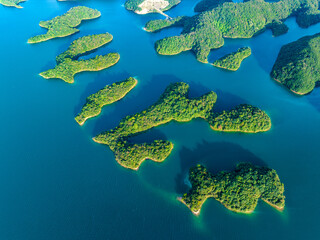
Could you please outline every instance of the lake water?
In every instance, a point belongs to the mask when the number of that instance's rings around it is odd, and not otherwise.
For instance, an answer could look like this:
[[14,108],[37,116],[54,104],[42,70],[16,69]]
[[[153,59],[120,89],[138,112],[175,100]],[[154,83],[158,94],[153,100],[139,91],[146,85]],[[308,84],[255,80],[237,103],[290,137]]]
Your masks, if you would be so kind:
[[[253,55],[244,61],[239,71],[231,73],[197,61],[191,52],[169,57],[157,55],[153,48],[155,40],[180,33],[178,27],[153,34],[141,30],[148,20],[163,17],[156,14],[140,16],[124,10],[123,1],[113,0],[81,1],[81,4],[101,10],[101,18],[83,23],[80,27],[80,32],[72,36],[33,45],[27,44],[27,38],[44,32],[37,23],[65,13],[71,6],[76,6],[77,2],[58,2],[54,0],[30,1],[23,3],[24,9],[0,7],[1,42],[0,87],[1,130],[0,147],[0,240],[65,240],[172,239],[255,240],[286,239],[290,240],[319,239],[320,155],[319,139],[320,133],[320,88],[316,89],[309,96],[297,97],[268,77],[281,46],[305,36],[319,32],[320,24],[304,29],[299,28],[293,18],[286,21],[291,30],[285,35],[274,38],[269,30],[255,38],[244,40],[227,40],[224,47],[211,53],[209,58],[210,62],[243,46],[251,46]],[[216,91],[218,95],[216,110],[229,109],[241,103],[252,104],[266,111],[272,119],[273,126],[271,131],[259,134],[218,133],[211,130],[206,122],[198,120],[183,124],[173,123],[159,127],[136,137],[136,141],[167,139],[176,144],[173,152],[164,163],[144,162],[139,171],[128,170],[118,165],[108,147],[93,142],[92,137],[105,130],[115,127],[122,117],[140,111],[155,102],[169,83],[183,81],[190,84],[190,97],[199,96],[211,90]],[[189,168],[198,163],[203,163],[213,172],[233,169],[237,163],[245,161],[263,165],[277,170],[281,180],[285,185],[286,209],[281,213],[261,201],[252,215],[232,213],[212,198],[204,204],[200,217],[196,217],[183,205],[175,199],[186,191],[185,179]],[[65,50],[74,39],[85,35],[108,32],[114,36],[113,42],[90,56],[117,51],[122,57],[117,65],[101,72],[76,74],[74,85],[58,80],[45,80],[37,74],[55,66],[55,56]],[[121,101],[106,107],[98,118],[88,120],[82,128],[73,120],[88,96],[108,84],[125,79],[130,76],[138,76],[139,85]],[[193,15],[194,0],[184,0],[181,4],[168,12],[169,16]]]

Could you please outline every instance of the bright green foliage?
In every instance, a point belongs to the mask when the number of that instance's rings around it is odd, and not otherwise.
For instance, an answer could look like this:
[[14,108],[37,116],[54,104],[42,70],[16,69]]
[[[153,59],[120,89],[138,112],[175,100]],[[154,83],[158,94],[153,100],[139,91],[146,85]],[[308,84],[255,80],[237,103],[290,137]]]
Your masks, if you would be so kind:
[[[168,123],[172,121],[183,122],[188,122],[195,118],[202,118],[207,121],[212,125],[214,130],[217,125],[226,125],[222,129],[218,128],[219,131],[232,131],[253,132],[266,131],[265,123],[258,124],[260,120],[267,121],[271,124],[269,116],[265,115],[265,119],[257,117],[258,108],[251,111],[247,110],[247,115],[241,107],[231,111],[231,113],[225,112],[215,115],[212,111],[217,98],[215,92],[210,92],[196,99],[191,99],[187,98],[189,86],[185,83],[175,83],[168,86],[157,102],[144,111],[122,119],[116,128],[100,134],[93,139],[97,142],[108,145],[115,155],[116,159],[122,166],[136,170],[145,159],[151,159],[157,161],[163,161],[170,153],[173,146],[171,143],[164,141],[157,141],[151,144],[129,144],[126,140],[130,137],[141,133],[160,125]],[[152,150],[153,154],[149,153],[156,145],[158,150]],[[140,148],[149,150],[140,153]],[[250,109],[254,107],[248,105],[247,108]],[[156,157],[158,153],[160,156]],[[221,121],[216,123],[215,121]]]
[[211,10],[219,5],[224,3],[227,2],[232,2],[232,0],[205,0],[201,1],[195,6],[194,11],[197,12],[201,12]]
[[56,57],[56,61],[58,64],[64,61],[65,58],[69,58],[73,60],[79,57],[84,54],[87,54],[92,51],[103,46],[112,41],[113,37],[111,34],[107,33],[103,34],[98,34],[85,36],[77,39],[73,41],[68,50],[62,53]]
[[87,54],[96,49],[110,42],[113,37],[109,33],[101,34],[85,36],[75,40],[70,46],[67,51],[62,53],[56,57],[57,66],[53,69],[48,70],[39,74],[46,79],[55,78],[61,79],[68,83],[74,83],[74,74],[86,71],[99,71],[107,68],[112,66],[118,62],[121,56],[117,53],[111,53],[107,55],[101,56],[97,56],[93,58],[86,60],[76,60],[81,56]]
[[159,20],[155,20],[147,22],[146,27],[145,25],[145,30],[151,32],[155,32],[167,27],[174,26],[183,26],[183,22],[185,18],[186,17],[176,17],[178,18],[171,19]]
[[223,68],[228,70],[235,71],[239,69],[242,61],[251,55],[251,50],[249,47],[245,47],[237,50],[237,52],[232,53],[225,56],[217,60],[212,65],[220,68]]
[[84,6],[79,6],[71,8],[65,15],[58,16],[51,20],[45,21],[41,21],[40,24],[41,27],[48,29],[47,33],[33,37],[28,40],[28,43],[36,43],[59,37],[63,37],[71,35],[80,31],[76,27],[80,25],[83,20],[95,19],[101,16],[101,13],[97,10],[92,9]]
[[[137,12],[143,10],[138,6],[146,0],[126,0],[125,4],[125,8],[132,11]],[[169,10],[169,9],[178,4],[182,1],[180,0],[164,0],[166,1],[170,4],[164,9],[160,9],[163,11]],[[153,12],[155,12],[155,10],[150,11]]]
[[234,171],[230,172],[225,172],[223,171],[215,175],[207,171],[207,169],[200,165],[190,169],[189,176],[192,187],[188,193],[184,194],[181,200],[194,214],[199,214],[202,206],[206,199],[212,197],[224,205],[228,209],[232,211],[244,213],[251,213],[255,208],[260,198],[272,206],[279,210],[283,209],[285,205],[284,186],[281,182],[275,170],[270,169],[266,167],[261,167],[255,166],[249,163],[243,163],[238,165]]
[[83,107],[81,111],[75,119],[82,126],[88,118],[91,118],[99,115],[103,106],[114,103],[114,102],[118,101],[126,96],[137,84],[137,80],[131,77],[121,82],[113,83],[112,85],[108,85],[96,93],[93,94],[88,97],[86,103]]
[[56,78],[54,79],[61,79],[68,83],[74,83],[74,75],[81,72],[88,71],[99,71],[110,67],[114,65],[119,61],[120,57],[119,53],[112,53],[102,56],[97,56],[94,58],[86,60],[72,60],[69,58],[67,58],[53,69],[48,70],[39,74],[46,79]]
[[11,7],[22,8],[19,4],[18,6],[19,3],[27,1],[28,0],[0,0],[0,4],[4,5],[5,6]]
[[[319,13],[318,9],[320,0],[284,0],[277,2],[265,2],[262,0],[253,0],[240,3],[226,2],[217,6],[211,10],[203,12],[190,18],[185,17],[183,21],[178,23],[183,25],[182,35],[169,37],[159,40],[155,44],[155,48],[158,53],[164,55],[176,55],[183,51],[192,50],[195,54],[198,61],[207,63],[207,58],[211,50],[224,46],[224,38],[250,38],[268,28],[272,28],[272,23],[278,21],[282,22],[290,16],[297,16],[297,21],[300,26],[306,27],[320,21]],[[158,27],[162,25],[162,28],[173,26],[169,24],[163,24],[157,22]],[[157,32],[161,28],[156,28]]]
[[[142,146],[140,145],[130,145],[126,144],[126,139],[132,136],[146,131],[157,126],[168,123],[172,121],[183,122],[188,122],[195,118],[205,118],[212,109],[216,101],[216,95],[213,91],[200,97],[195,99],[188,99],[187,96],[189,86],[184,83],[175,83],[168,86],[158,101],[147,109],[134,115],[122,119],[117,127],[109,131],[103,133],[93,138],[96,142],[108,145],[112,151],[114,151],[117,160],[123,167],[131,168],[136,169],[141,163],[146,158],[150,159],[165,160],[161,157],[155,157],[159,152],[154,150],[152,155],[146,154],[151,152],[153,144],[147,144],[149,151],[146,151],[142,154],[134,148]],[[160,152],[162,156],[167,156],[169,152],[168,149],[173,147],[167,142],[160,142],[157,146],[164,150]],[[119,152],[126,153],[135,153],[133,154],[123,154],[119,158]],[[129,145],[131,149],[127,149]]]
[[285,86],[293,92],[302,95],[310,93],[316,86],[320,81],[320,34],[314,34],[316,35],[304,37],[296,41],[283,46],[280,51],[280,52],[271,72],[271,77]]
[[256,107],[246,104],[242,104],[233,109],[229,111],[223,111],[219,113],[213,113],[211,117],[208,117],[208,121],[212,129],[216,131],[235,132],[257,133],[258,132],[268,131],[271,127],[271,121],[269,116],[263,111]]

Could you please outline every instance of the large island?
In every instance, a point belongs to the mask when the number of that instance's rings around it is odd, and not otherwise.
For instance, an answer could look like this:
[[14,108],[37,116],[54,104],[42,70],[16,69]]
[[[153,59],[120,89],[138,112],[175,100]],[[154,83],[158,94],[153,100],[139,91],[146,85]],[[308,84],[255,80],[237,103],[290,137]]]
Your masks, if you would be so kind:
[[[213,113],[213,109],[218,95],[212,91],[198,98],[192,99],[188,98],[189,85],[185,83],[182,82],[178,83],[173,83],[168,86],[157,102],[142,112],[126,117],[120,121],[119,125],[115,128],[100,134],[92,140],[102,144],[108,145],[113,152],[118,163],[124,167],[137,170],[141,164],[146,159],[150,159],[159,162],[164,161],[169,155],[173,147],[172,143],[168,141],[157,140],[151,143],[135,144],[129,142],[128,138],[172,121],[181,122],[187,122],[197,118],[202,118],[212,126],[213,130],[233,132],[242,132],[255,133],[269,130],[271,126],[271,121],[268,115],[264,112],[249,105],[245,105],[234,109],[230,111],[230,116],[227,112],[217,113]],[[246,108],[250,110],[245,111]]]
[[285,205],[284,186],[281,182],[275,170],[270,169],[266,167],[261,167],[255,166],[249,163],[240,163],[234,171],[228,172],[223,171],[215,175],[211,173],[204,167],[200,165],[190,169],[189,174],[189,179],[192,185],[192,187],[189,192],[184,194],[179,200],[187,206],[195,215],[199,215],[203,203],[209,198],[214,198],[222,204],[228,209],[235,212],[244,213],[252,213],[256,207],[259,198],[278,210],[283,210]]
[[271,77],[283,85],[296,94],[302,95],[310,93],[320,82],[320,34],[316,34],[312,36],[307,36],[300,39],[296,41],[283,46],[280,51],[280,52],[271,72]]
[[181,35],[177,36],[168,37],[158,40],[155,44],[155,48],[158,53],[162,55],[175,55],[185,51],[192,50],[196,56],[198,61],[206,63],[208,62],[207,58],[211,50],[219,48],[224,45],[224,38],[250,38],[260,33],[269,28],[272,29],[276,28],[277,31],[273,31],[275,35],[285,33],[287,28],[283,26],[283,21],[292,16],[295,16],[298,24],[302,27],[307,27],[313,24],[320,22],[319,0],[283,0],[276,2],[266,2],[262,0],[252,0],[241,3],[227,2],[222,4],[218,4],[212,9],[208,7],[209,10],[204,11],[192,17],[179,17],[172,19],[158,20],[154,20],[156,24],[152,21],[146,24],[145,29],[151,32],[174,26],[181,26],[183,29]]
[[41,21],[39,25],[44,28],[48,29],[47,33],[40,35],[32,37],[28,39],[28,43],[37,43],[60,37],[65,37],[73,34],[79,32],[79,31],[76,27],[80,25],[83,20],[88,20],[97,18],[101,16],[101,13],[97,10],[93,9],[83,6],[72,7],[67,13],[63,14],[65,15],[55,17],[51,20],[45,21]]
[[111,34],[107,33],[103,34],[98,34],[86,36],[80,38],[75,40],[66,51],[62,53],[56,57],[57,66],[53,69],[50,69],[39,74],[46,79],[56,78],[54,79],[60,79],[68,83],[73,83],[75,74],[86,71],[99,71],[110,67],[114,65],[119,61],[120,57],[119,53],[109,53],[109,54],[85,60],[78,60],[79,57],[88,54],[112,41],[113,38]]

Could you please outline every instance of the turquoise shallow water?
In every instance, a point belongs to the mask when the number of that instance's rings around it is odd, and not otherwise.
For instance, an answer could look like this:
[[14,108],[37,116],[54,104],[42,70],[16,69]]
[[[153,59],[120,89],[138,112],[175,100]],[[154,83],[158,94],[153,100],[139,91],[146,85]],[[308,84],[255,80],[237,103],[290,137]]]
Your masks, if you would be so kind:
[[[320,89],[305,97],[297,97],[270,79],[269,74],[281,46],[303,36],[319,32],[319,24],[306,29],[300,29],[292,18],[287,21],[290,29],[286,35],[276,38],[268,31],[252,39],[244,40],[227,40],[225,47],[211,53],[210,61],[242,46],[251,46],[253,56],[244,61],[239,71],[231,73],[197,62],[191,52],[171,57],[158,56],[153,48],[154,42],[162,37],[177,34],[180,29],[173,29],[154,34],[146,33],[141,29],[146,21],[160,17],[155,14],[139,16],[125,10],[119,0],[99,1],[82,1],[83,5],[96,8],[102,12],[102,18],[81,24],[80,33],[73,36],[33,45],[26,44],[28,38],[44,31],[38,26],[38,22],[62,14],[77,2],[57,2],[53,0],[36,1],[30,0],[23,4],[24,10],[0,7],[1,42],[0,87],[1,130],[0,147],[0,240],[9,240],[132,239],[208,239],[224,240],[239,239],[253,240],[286,239],[290,240],[319,239],[320,151],[318,141],[320,134]],[[191,85],[190,96],[198,96],[210,90],[216,91],[218,95],[216,110],[228,109],[240,103],[250,103],[267,111],[273,122],[272,130],[266,133],[251,135],[213,132],[205,122],[198,120],[183,124],[171,123],[136,137],[137,141],[156,139],[167,139],[175,143],[175,147],[170,157],[163,163],[145,162],[138,172],[124,169],[115,162],[112,152],[106,147],[95,143],[90,139],[102,131],[115,127],[122,117],[144,109],[156,101],[169,82],[184,81]],[[187,188],[184,181],[189,167],[199,163],[205,163],[211,171],[232,170],[236,164],[242,160],[275,168],[285,185],[286,209],[282,214],[261,201],[252,215],[234,214],[212,199],[207,200],[199,217],[193,216],[189,210],[175,199]],[[112,68],[96,73],[85,73],[77,75],[73,86],[57,80],[44,80],[37,74],[55,65],[55,56],[66,48],[72,40],[84,35],[107,31],[114,35],[114,41],[97,52],[102,53],[117,51],[121,56],[120,62]],[[129,76],[138,76],[139,84],[124,100],[104,108],[102,116],[90,120],[81,128],[73,119],[88,95],[113,82],[121,80]],[[191,15],[194,1],[184,0],[182,4],[167,12],[172,16],[184,14]]]

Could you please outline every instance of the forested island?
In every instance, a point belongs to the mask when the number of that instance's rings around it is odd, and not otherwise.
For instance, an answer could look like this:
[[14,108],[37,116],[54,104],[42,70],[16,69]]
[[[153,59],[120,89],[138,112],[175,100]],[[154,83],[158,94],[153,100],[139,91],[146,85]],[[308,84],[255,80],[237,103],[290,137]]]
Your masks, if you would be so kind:
[[242,163],[237,165],[236,169],[234,171],[228,172],[223,171],[215,175],[209,172],[204,166],[199,165],[189,170],[189,179],[193,187],[179,199],[183,203],[196,215],[199,215],[203,203],[209,198],[214,198],[222,204],[228,209],[235,212],[244,213],[252,213],[256,207],[259,198],[278,210],[283,210],[285,206],[284,186],[281,182],[275,170],[264,167],[255,166],[249,163]]
[[213,62],[213,66],[221,68],[232,71],[235,71],[239,69],[241,64],[243,60],[251,55],[251,50],[249,47],[245,47],[239,49],[235,52],[229,54]]
[[97,18],[101,16],[101,13],[97,10],[93,9],[83,6],[72,7],[67,13],[63,14],[65,15],[55,17],[51,20],[45,21],[41,21],[39,25],[44,28],[48,30],[46,34],[38,35],[28,39],[28,43],[37,43],[49,40],[55,38],[69,36],[80,31],[76,27],[80,25],[83,20],[88,20]]
[[182,1],[180,0],[127,0],[125,4],[125,9],[133,11],[138,14],[145,14],[155,12],[160,12],[168,10]]
[[252,0],[241,3],[227,2],[221,4],[217,4],[213,8],[208,4],[207,9],[192,17],[178,17],[173,19],[159,20],[155,20],[146,24],[146,30],[151,32],[174,26],[181,26],[183,29],[180,36],[167,37],[156,41],[155,46],[156,51],[162,55],[175,55],[185,51],[192,50],[195,54],[198,61],[208,63],[207,58],[211,50],[219,48],[224,45],[224,38],[250,38],[262,32],[267,29],[272,29],[275,36],[284,33],[288,30],[283,21],[291,16],[295,16],[298,24],[302,27],[307,27],[313,24],[320,22],[319,0],[283,0],[276,2],[266,2],[262,0]]
[[68,83],[73,83],[75,74],[86,71],[99,71],[105,69],[114,65],[119,61],[120,57],[119,53],[109,53],[109,54],[85,60],[76,60],[81,56],[88,54],[97,49],[105,45],[111,41],[113,37],[108,33],[103,34],[98,34],[86,36],[80,38],[75,40],[66,51],[62,53],[56,57],[57,66],[53,69],[48,70],[39,74],[46,79],[54,78],[61,79]]
[[0,0],[0,4],[5,5],[3,6],[11,7],[22,8],[22,6],[18,5],[19,3],[27,1],[28,0]]
[[296,94],[302,95],[310,93],[320,82],[320,34],[316,34],[312,36],[307,36],[300,39],[296,41],[283,46],[280,51],[277,59],[275,63],[271,72],[271,77],[283,85]]
[[173,121],[180,122],[187,122],[197,118],[202,118],[210,124],[214,130],[223,131],[229,131],[254,133],[269,130],[271,125],[271,121],[268,115],[262,111],[257,109],[252,110],[253,106],[247,105],[236,108],[229,113],[225,112],[214,114],[213,110],[217,97],[216,93],[210,92],[198,98],[192,99],[188,98],[189,85],[182,82],[170,84],[166,89],[157,102],[142,112],[126,117],[120,121],[119,125],[115,128],[100,134],[93,138],[95,142],[108,145],[113,152],[118,163],[124,167],[137,170],[141,164],[145,159],[149,159],[160,162],[165,160],[171,152],[173,144],[168,141],[159,140],[152,143],[137,144],[133,144],[128,141],[128,138],[146,131],[153,128]]
[[92,94],[87,98],[86,103],[82,108],[80,113],[76,116],[75,120],[77,121],[79,125],[83,125],[88,118],[91,118],[99,115],[103,106],[114,103],[114,102],[118,101],[123,98],[136,86],[137,82],[138,81],[134,78],[131,77],[123,81],[114,83],[112,85],[108,85],[96,93]]

